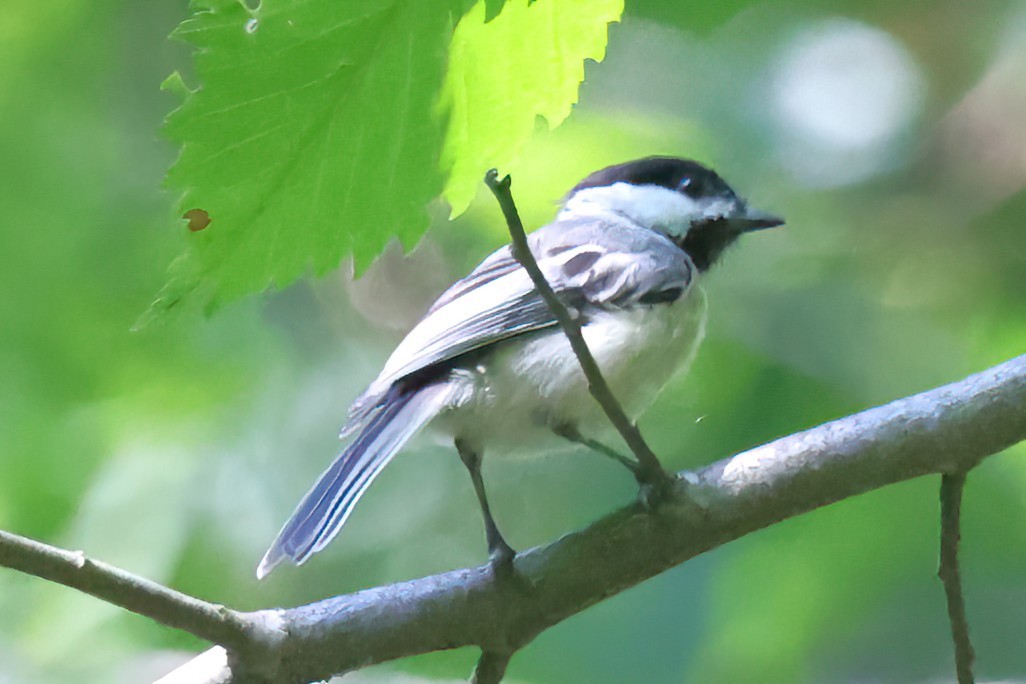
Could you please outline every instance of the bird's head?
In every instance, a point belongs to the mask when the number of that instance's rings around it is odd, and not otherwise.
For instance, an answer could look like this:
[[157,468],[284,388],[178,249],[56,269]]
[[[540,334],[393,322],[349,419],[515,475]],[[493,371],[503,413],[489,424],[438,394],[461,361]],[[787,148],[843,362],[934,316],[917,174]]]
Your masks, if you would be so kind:
[[714,171],[694,161],[662,156],[641,159],[607,167],[593,173],[576,185],[566,197],[563,211],[575,214],[598,210],[618,214],[642,226],[665,234],[691,257],[696,266],[703,271],[709,268],[729,245],[743,233],[783,225],[783,219],[751,207]]

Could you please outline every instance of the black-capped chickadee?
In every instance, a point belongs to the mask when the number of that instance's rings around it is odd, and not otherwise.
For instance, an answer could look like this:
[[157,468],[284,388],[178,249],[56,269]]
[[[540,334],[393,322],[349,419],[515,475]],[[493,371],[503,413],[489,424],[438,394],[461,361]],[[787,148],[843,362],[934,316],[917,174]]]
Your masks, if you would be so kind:
[[[479,467],[484,448],[523,447],[533,435],[553,433],[586,442],[595,434],[608,431],[608,421],[591,395],[578,361],[556,320],[507,245],[492,254],[468,275],[445,291],[394,351],[377,378],[351,408],[341,436],[352,439],[299,504],[258,566],[260,579],[286,558],[299,565],[332,541],[371,482],[414,434],[430,421],[449,433],[469,471],[485,518],[486,535],[493,564],[506,564],[514,554],[499,532],[490,514]],[[645,410],[677,370],[688,366],[704,333],[705,301],[698,279],[742,233],[781,225],[783,220],[750,208],[713,170],[693,161],[669,157],[651,157],[608,167],[590,175],[570,191],[556,220],[529,235],[529,246],[549,284],[566,304],[578,313],[585,339],[611,389],[632,420]]]

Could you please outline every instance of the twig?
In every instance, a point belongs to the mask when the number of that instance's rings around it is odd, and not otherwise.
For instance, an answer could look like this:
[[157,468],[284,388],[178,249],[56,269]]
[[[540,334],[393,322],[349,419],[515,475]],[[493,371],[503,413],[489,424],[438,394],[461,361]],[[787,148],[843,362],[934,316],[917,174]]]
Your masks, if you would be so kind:
[[583,337],[578,319],[568,309],[551,288],[529,247],[525,232],[511,193],[511,177],[507,175],[499,180],[497,169],[490,169],[485,176],[485,182],[495,196],[503,212],[512,241],[512,254],[528,273],[535,287],[550,309],[568,339],[588,382],[590,392],[637,459],[639,467],[635,474],[641,483],[657,486],[665,485],[671,478],[645,441],[637,427],[628,417],[607,384]]
[[940,556],[938,574],[944,586],[952,637],[954,645],[958,684],[974,684],[973,665],[975,654],[970,638],[961,581],[958,557],[960,534],[961,503],[966,477],[965,470],[955,473],[946,473],[942,475],[940,494],[941,512]]
[[499,684],[503,678],[512,654],[507,652],[483,650],[471,679],[471,684]]
[[0,530],[0,566],[5,566],[88,593],[107,602],[173,627],[179,628],[230,649],[246,645],[250,641],[246,632],[254,627],[245,616],[225,607],[200,600],[110,565],[87,558],[83,553],[65,550]]

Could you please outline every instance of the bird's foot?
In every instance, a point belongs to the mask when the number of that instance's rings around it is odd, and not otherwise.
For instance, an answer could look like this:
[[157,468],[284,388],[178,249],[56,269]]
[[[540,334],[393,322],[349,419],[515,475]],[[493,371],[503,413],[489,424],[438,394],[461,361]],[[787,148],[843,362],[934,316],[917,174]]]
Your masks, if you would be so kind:
[[666,501],[672,498],[683,482],[673,475],[661,469],[655,472],[639,466],[633,473],[639,486],[638,497],[639,504],[648,512],[653,512]]

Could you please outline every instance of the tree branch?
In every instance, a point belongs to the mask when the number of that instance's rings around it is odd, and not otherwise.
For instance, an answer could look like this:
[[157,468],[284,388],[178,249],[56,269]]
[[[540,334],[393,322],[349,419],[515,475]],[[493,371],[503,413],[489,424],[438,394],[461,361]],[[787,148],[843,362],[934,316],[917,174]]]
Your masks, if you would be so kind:
[[232,648],[242,648],[251,641],[248,633],[254,628],[249,617],[220,605],[212,604],[178,592],[115,567],[87,558],[82,551],[67,551],[0,530],[0,566],[4,566],[82,591],[113,604],[216,643]]
[[960,533],[961,502],[967,473],[961,472],[942,475],[940,498],[941,504],[941,542],[938,575],[944,587],[955,655],[958,684],[974,684],[973,665],[975,653],[970,639],[958,560]]
[[[165,682],[307,682],[402,657],[464,646],[477,646],[487,653],[513,653],[547,628],[596,603],[699,554],[774,523],[883,486],[929,474],[959,473],[1026,437],[1026,355],[966,379],[783,438],[710,465],[696,474],[698,483],[684,492],[679,488],[654,514],[644,512],[639,504],[630,505],[580,531],[519,555],[515,561],[519,582],[497,582],[487,564],[337,597],[293,609],[241,614],[244,619],[268,621],[273,613],[280,640],[202,655],[204,677],[169,676]],[[26,547],[12,563],[10,535],[0,538],[0,563],[52,579],[52,573],[39,571],[42,547]],[[184,625],[188,620],[173,621],[153,610],[138,611],[169,624]],[[109,575],[114,569],[96,564],[94,572]],[[118,599],[117,603],[133,610],[136,602]],[[254,650],[263,658],[258,668],[253,666]],[[110,592],[95,592],[106,599]]]
[[525,232],[511,193],[511,178],[508,174],[500,180],[496,169],[490,169],[485,177],[485,183],[493,192],[503,212],[511,238],[511,250],[514,257],[526,270],[536,288],[557,320],[579,362],[588,382],[590,392],[637,459],[639,470],[635,472],[640,482],[656,486],[661,489],[671,486],[671,478],[645,441],[638,428],[628,417],[607,384],[583,337],[578,317],[568,309],[551,288],[530,249]]

